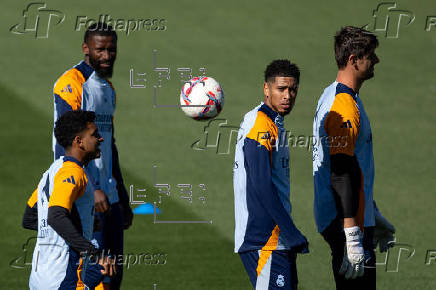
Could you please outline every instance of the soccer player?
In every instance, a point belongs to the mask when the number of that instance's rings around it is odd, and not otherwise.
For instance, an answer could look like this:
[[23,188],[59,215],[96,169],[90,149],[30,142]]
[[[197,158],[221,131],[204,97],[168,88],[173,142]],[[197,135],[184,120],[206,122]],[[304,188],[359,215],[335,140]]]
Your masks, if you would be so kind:
[[239,253],[240,257],[252,284],[255,289],[297,289],[296,254],[308,252],[308,243],[306,239],[295,226],[291,217],[290,188],[289,161],[289,151],[284,123],[284,117],[290,113],[294,105],[297,94],[300,74],[298,67],[287,60],[275,60],[267,66],[264,77],[264,102],[246,114],[240,126],[235,153],[234,173],[235,217],[235,253]]
[[[94,122],[96,115],[92,112],[79,110],[66,113],[59,118],[55,125],[54,133],[58,143],[65,148],[65,155],[55,161],[43,175],[36,190],[38,209],[37,226],[38,234],[33,256],[31,273],[29,283],[30,289],[76,289],[77,281],[77,270],[80,255],[98,255],[99,251],[94,245],[82,236],[81,224],[76,205],[76,201],[84,194],[87,184],[87,177],[83,167],[87,165],[91,160],[100,156],[100,144],[103,140]],[[107,259],[100,259],[101,274],[110,274],[113,270],[113,264],[109,264]]]
[[335,37],[335,54],[338,70],[336,80],[325,89],[318,102],[313,127],[314,142],[313,147],[313,171],[315,192],[314,199],[314,211],[317,228],[331,248],[332,258],[332,266],[337,289],[376,289],[375,248],[378,242],[382,251],[386,251],[393,243],[394,227],[380,214],[373,200],[374,165],[371,126],[359,94],[363,82],[373,77],[374,67],[379,61],[375,51],[378,45],[378,41],[375,35],[361,28],[347,26],[338,31]]
[[[100,22],[90,26],[85,33],[82,48],[85,59],[71,69],[65,72],[56,82],[53,89],[54,97],[54,116],[55,120],[66,111],[82,109],[96,112],[96,124],[105,140],[101,146],[102,151],[101,157],[93,161],[88,165],[87,172],[90,182],[86,190],[92,194],[86,194],[76,202],[83,227],[84,236],[89,240],[95,238],[101,247],[115,256],[122,258],[123,252],[123,228],[126,229],[131,225],[133,217],[128,196],[121,173],[118,158],[118,153],[113,135],[113,117],[116,100],[115,92],[109,79],[112,75],[117,52],[117,34],[110,26]],[[104,283],[111,283],[111,289],[119,289],[122,278],[122,261],[117,261],[117,273],[109,282],[106,278]],[[53,151],[56,159],[64,155],[64,150],[53,137]],[[28,202],[27,211],[36,211],[36,199],[33,194]],[[102,229],[93,234],[94,224],[94,208],[97,213],[97,221]]]

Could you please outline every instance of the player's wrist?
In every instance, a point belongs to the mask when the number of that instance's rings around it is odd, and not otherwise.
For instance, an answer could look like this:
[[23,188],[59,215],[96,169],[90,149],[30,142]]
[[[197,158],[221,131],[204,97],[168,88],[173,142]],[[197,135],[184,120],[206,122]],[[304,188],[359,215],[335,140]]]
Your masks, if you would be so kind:
[[343,222],[343,228],[352,228],[350,227],[358,226],[358,224],[355,217],[344,217]]
[[344,231],[347,243],[352,242],[361,242],[362,238],[362,233],[359,226],[353,226],[351,227],[344,227]]

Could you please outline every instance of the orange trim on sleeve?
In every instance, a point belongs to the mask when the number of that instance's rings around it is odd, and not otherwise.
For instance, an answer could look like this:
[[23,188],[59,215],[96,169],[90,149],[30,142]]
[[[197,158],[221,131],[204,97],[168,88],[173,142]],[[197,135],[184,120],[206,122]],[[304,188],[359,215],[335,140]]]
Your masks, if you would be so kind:
[[53,93],[59,96],[71,106],[73,110],[77,110],[81,108],[82,100],[82,92],[83,86],[85,79],[82,74],[78,69],[74,68],[64,73],[56,82],[54,86]]
[[360,113],[356,103],[352,96],[346,93],[341,93],[336,96],[331,108],[325,119],[324,126],[325,130],[328,135],[330,147],[330,155],[342,153],[350,156],[354,156],[354,151],[357,138],[358,138],[360,126]]
[[275,144],[277,139],[278,131],[277,127],[273,121],[262,111],[258,111],[254,126],[250,130],[246,137],[256,141],[261,145],[265,147],[270,152]]
[[54,206],[60,206],[65,208],[71,211],[72,205],[74,201],[84,194],[86,188],[87,180],[84,170],[74,163],[75,162],[67,161],[63,163],[63,167],[58,171],[54,178],[53,190],[50,196],[49,207]]
[[38,188],[36,188],[31,195],[27,202],[27,205],[31,208],[33,208],[37,202],[37,194]]

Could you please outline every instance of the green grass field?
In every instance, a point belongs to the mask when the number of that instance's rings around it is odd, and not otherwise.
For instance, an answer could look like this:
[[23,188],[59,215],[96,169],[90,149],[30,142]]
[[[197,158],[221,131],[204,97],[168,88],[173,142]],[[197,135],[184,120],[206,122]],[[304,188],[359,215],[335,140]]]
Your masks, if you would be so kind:
[[[51,134],[53,123],[52,88],[55,80],[66,70],[82,60],[81,45],[84,30],[74,31],[77,15],[97,19],[99,14],[108,14],[115,19],[165,18],[166,31],[119,32],[118,53],[113,80],[118,98],[115,127],[121,164],[126,184],[138,189],[147,188],[148,196],[144,200],[150,202],[159,200],[154,182],[171,185],[171,196],[162,198],[160,220],[213,220],[212,224],[153,224],[153,216],[135,216],[134,224],[126,233],[125,253],[149,253],[166,255],[165,265],[135,265],[125,270],[123,289],[163,289],[250,289],[249,281],[238,255],[233,253],[234,218],[232,176],[233,145],[229,154],[217,154],[217,149],[193,150],[190,145],[202,138],[205,123],[187,119],[179,108],[153,107],[153,87],[157,82],[157,75],[153,70],[153,50],[157,50],[157,66],[171,68],[171,80],[163,82],[157,93],[158,104],[177,104],[182,83],[176,68],[190,67],[195,75],[202,66],[223,85],[227,101],[219,118],[227,120],[229,126],[239,126],[243,116],[262,100],[263,71],[270,61],[277,58],[289,58],[300,66],[302,74],[296,106],[284,125],[295,135],[311,136],[316,103],[321,92],[337,77],[333,51],[333,35],[341,26],[373,24],[373,12],[381,2],[372,1],[278,1],[136,1],[74,2],[46,1],[47,8],[65,13],[65,19],[59,26],[52,23],[47,39],[36,39],[34,31],[20,35],[8,31],[15,24],[23,22],[23,11],[30,2],[10,1],[2,4],[0,62],[2,72],[0,80],[1,122],[0,212],[1,216],[0,238],[0,289],[23,289],[27,287],[30,268],[18,269],[10,266],[11,261],[23,255],[22,245],[35,234],[20,227],[26,200],[52,161]],[[376,170],[374,194],[381,211],[396,225],[398,242],[410,245],[416,252],[407,260],[408,251],[403,250],[396,270],[399,247],[392,251],[388,265],[377,266],[378,289],[436,289],[436,260],[426,265],[428,249],[436,251],[435,221],[436,151],[432,148],[436,142],[434,126],[435,122],[436,25],[428,27],[427,16],[436,15],[436,1],[397,1],[397,7],[390,12],[389,35],[396,32],[395,20],[401,10],[414,15],[414,21],[407,26],[407,17],[401,17],[398,38],[388,38],[383,31],[377,32],[380,43],[377,53],[381,61],[375,68],[375,77],[364,84],[360,94],[372,124]],[[313,192],[311,151],[301,147],[291,147],[291,169],[293,216],[295,222],[310,242],[310,254],[298,257],[299,289],[334,289],[328,246],[316,231],[312,210]],[[147,88],[129,88],[129,71],[132,67],[135,72],[146,73]],[[193,203],[181,198],[177,184],[193,184]],[[199,184],[206,184],[206,204],[199,200],[201,191]],[[157,179],[153,180],[153,166],[157,166]],[[378,262],[384,261],[384,255],[378,254]],[[30,247],[27,260],[32,259]]]

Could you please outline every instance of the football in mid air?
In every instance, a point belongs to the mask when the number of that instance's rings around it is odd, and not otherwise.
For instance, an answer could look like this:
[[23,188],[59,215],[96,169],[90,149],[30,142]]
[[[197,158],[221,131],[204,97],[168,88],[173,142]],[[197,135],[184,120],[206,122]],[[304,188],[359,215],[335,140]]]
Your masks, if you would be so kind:
[[181,108],[186,115],[196,120],[204,120],[216,117],[222,110],[224,103],[224,93],[221,86],[215,79],[205,76],[200,77],[195,77],[185,83],[181,90],[180,99]]

